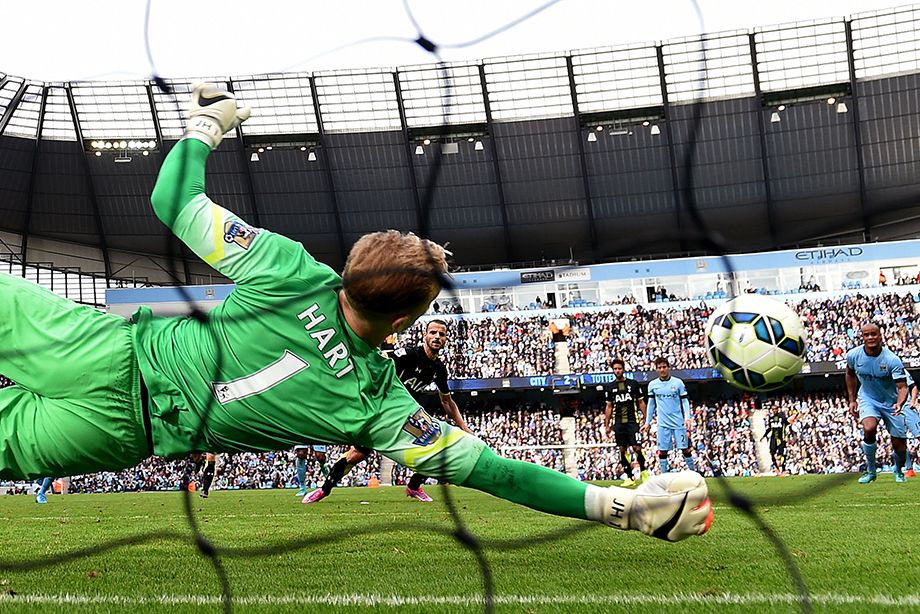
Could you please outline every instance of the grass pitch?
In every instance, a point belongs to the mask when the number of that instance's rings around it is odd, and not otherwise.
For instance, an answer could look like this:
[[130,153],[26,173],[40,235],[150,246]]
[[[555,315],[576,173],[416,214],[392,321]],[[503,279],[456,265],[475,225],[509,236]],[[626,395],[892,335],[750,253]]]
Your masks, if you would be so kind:
[[[322,503],[304,507],[291,491],[217,491],[207,501],[193,496],[194,513],[207,537],[220,549],[237,611],[269,612],[282,610],[394,612],[481,611],[482,577],[473,555],[448,535],[454,528],[438,487],[429,488],[437,503],[427,505],[406,499],[402,487],[372,489],[340,489]],[[672,544],[587,523],[543,515],[473,491],[452,487],[449,491],[465,523],[481,540],[494,577],[497,612],[557,613],[655,610],[673,612],[798,612],[795,588],[769,541],[743,513],[731,507],[717,481],[709,481],[716,503],[715,523],[707,536]],[[44,507],[24,496],[0,498],[0,560],[6,563],[65,553],[111,540],[158,532],[176,534],[176,539],[156,538],[52,566],[22,571],[0,571],[0,612],[88,612],[136,611],[217,612],[221,609],[219,581],[212,565],[193,547],[180,493],[53,496]],[[765,503],[757,508],[788,546],[814,598],[815,612],[920,611],[920,478],[898,486],[889,473],[867,487],[855,484],[856,476],[734,479],[727,484]],[[240,556],[245,548],[261,548],[258,557]],[[299,542],[307,547],[285,551]],[[564,538],[545,539],[564,531]]]

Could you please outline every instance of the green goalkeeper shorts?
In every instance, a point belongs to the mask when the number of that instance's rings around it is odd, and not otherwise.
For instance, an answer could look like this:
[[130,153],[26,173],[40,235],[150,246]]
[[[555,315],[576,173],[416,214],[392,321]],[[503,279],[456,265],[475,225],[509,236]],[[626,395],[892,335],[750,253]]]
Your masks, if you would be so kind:
[[0,273],[0,372],[17,384],[0,390],[0,480],[72,475],[105,470],[116,470],[135,465],[150,454],[142,413],[139,370],[132,344],[132,327],[125,319],[76,304],[24,279]]

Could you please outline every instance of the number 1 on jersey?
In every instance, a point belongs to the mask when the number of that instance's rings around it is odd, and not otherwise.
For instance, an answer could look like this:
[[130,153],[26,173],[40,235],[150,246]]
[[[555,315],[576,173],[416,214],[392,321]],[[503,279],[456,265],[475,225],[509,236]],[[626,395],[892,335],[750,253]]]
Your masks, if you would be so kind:
[[227,382],[212,382],[212,388],[216,397],[221,405],[265,392],[271,388],[302,371],[309,368],[310,364],[290,351],[286,349],[284,354],[281,358],[260,370],[249,375]]

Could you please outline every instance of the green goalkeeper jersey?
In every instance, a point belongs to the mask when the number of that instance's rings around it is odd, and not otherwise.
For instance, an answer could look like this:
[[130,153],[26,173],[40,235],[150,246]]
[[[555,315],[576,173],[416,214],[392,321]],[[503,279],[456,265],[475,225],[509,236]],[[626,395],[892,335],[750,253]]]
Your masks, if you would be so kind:
[[135,315],[135,343],[140,369],[149,391],[154,448],[157,455],[173,456],[187,452],[190,440],[196,448],[213,451],[273,450],[306,442],[351,443],[359,440],[366,424],[391,404],[417,406],[396,378],[394,366],[349,329],[339,304],[340,277],[328,267],[317,262],[300,244],[281,235],[252,227],[204,195],[204,165],[210,149],[200,141],[182,140],[165,161],[152,200],[158,216],[201,258],[237,284],[227,299],[204,318],[155,318],[149,308],[140,308]]

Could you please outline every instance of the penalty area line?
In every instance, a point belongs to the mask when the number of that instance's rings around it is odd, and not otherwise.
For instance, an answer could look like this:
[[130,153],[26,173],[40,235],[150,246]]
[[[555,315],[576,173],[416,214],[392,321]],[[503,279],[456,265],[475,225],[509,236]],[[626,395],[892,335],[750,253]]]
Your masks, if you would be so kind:
[[[617,593],[605,595],[496,595],[493,602],[498,605],[660,605],[693,605],[710,606],[733,605],[797,605],[801,600],[800,596],[790,593],[723,593],[713,594],[679,593],[666,595]],[[410,596],[352,593],[354,594],[240,596],[233,598],[233,604],[240,606],[333,606],[369,607],[482,606],[485,600],[480,596]],[[106,605],[122,606],[187,605],[200,606],[221,605],[220,596],[190,595],[131,596],[75,594],[16,594],[2,593],[0,597],[0,604],[13,604],[79,606]],[[882,595],[815,594],[810,597],[813,604],[833,606],[869,606],[920,607],[920,595],[904,595],[897,597]]]

